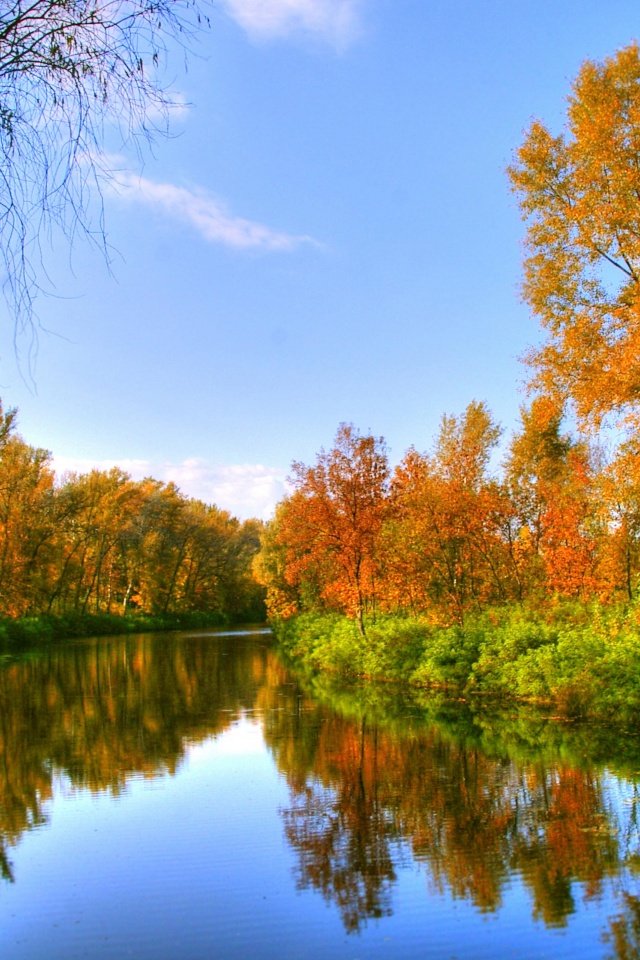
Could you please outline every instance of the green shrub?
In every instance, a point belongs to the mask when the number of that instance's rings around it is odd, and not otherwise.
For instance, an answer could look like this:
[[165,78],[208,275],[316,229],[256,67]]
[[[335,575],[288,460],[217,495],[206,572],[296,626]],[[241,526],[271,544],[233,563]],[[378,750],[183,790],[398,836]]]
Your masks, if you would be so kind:
[[[485,621],[480,628],[481,638],[478,644],[478,656],[469,673],[469,687],[521,696],[520,687],[526,676],[526,671],[534,665],[536,651],[543,649],[547,650],[558,641],[558,627],[528,617],[521,611],[516,611],[512,618],[495,625]],[[537,672],[535,679],[536,691],[534,698],[545,697],[549,694]]]
[[454,690],[467,696],[479,693],[554,705],[555,709],[569,716],[596,715],[634,720],[640,710],[640,629],[636,607],[618,608],[571,603],[543,611],[508,606],[470,619],[464,624],[436,630],[417,619],[386,615],[367,627],[367,635],[363,639],[354,622],[338,615],[302,615],[275,627],[282,648],[295,661],[313,670],[324,670],[343,675],[404,682],[417,686]]
[[367,625],[365,637],[359,633],[356,622],[338,614],[321,615],[304,614],[273,625],[282,649],[292,659],[316,670],[326,670],[348,676],[358,676],[379,679],[408,679],[418,660],[424,645],[426,629],[418,622],[396,617],[385,617]]
[[418,665],[412,676],[412,682],[423,685],[458,689],[466,684],[477,657],[483,635],[482,626],[465,626],[455,625],[447,628],[433,631],[427,641]]

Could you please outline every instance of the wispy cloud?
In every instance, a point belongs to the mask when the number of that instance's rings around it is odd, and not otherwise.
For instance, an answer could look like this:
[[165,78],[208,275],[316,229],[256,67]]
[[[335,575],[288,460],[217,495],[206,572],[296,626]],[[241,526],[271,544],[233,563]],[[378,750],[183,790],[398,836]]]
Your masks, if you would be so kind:
[[67,472],[87,473],[93,469],[106,470],[118,466],[136,480],[151,476],[163,482],[172,482],[186,495],[229,511],[233,515],[243,519],[254,517],[268,519],[273,513],[276,504],[286,493],[286,471],[258,464],[228,465],[214,464],[202,458],[190,458],[177,463],[152,461],[139,459],[101,460],[53,456],[53,466],[59,477]]
[[338,49],[343,49],[350,45],[359,35],[361,27],[360,13],[363,0],[223,0],[223,8],[253,39],[266,39],[287,38],[298,35],[304,35],[316,37]]
[[149,476],[150,461],[139,459],[123,459],[119,460],[82,458],[52,455],[52,464],[55,471],[58,476],[68,473],[87,473],[94,469],[104,471],[117,467],[130,475],[136,480]]
[[128,201],[144,204],[191,225],[208,241],[239,249],[255,249],[267,251],[289,251],[305,243],[319,245],[311,237],[280,232],[257,222],[239,217],[229,212],[222,203],[202,189],[189,189],[168,183],[158,183],[125,171],[115,173],[112,185],[120,196]]

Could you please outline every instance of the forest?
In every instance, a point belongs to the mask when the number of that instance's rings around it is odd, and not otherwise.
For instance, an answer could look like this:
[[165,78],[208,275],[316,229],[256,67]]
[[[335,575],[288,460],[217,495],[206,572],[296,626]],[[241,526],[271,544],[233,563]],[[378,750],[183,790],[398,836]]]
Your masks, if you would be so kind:
[[136,483],[120,468],[55,477],[48,451],[30,446],[16,431],[17,410],[0,410],[0,636],[22,635],[29,620],[35,638],[51,620],[62,634],[76,629],[84,617],[89,632],[102,632],[99,617],[105,617],[104,626],[111,633],[126,622],[147,630],[156,622],[170,624],[176,617],[199,614],[221,624],[233,618],[248,621],[264,619],[263,591],[251,576],[251,565],[260,543],[261,522],[239,521],[221,509],[184,496],[176,486],[148,478]]

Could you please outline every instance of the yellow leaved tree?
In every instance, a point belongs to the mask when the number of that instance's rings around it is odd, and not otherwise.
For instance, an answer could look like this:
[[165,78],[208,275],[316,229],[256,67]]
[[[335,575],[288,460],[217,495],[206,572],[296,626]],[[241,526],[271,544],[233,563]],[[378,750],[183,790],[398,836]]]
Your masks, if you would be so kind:
[[531,351],[527,359],[533,371],[532,386],[562,404],[570,402],[582,428],[599,428],[608,415],[635,428],[640,425],[640,50],[635,42],[600,63],[585,61],[569,94],[566,129],[555,137],[539,119],[533,122],[508,172],[527,226],[523,296],[547,334],[541,347]]

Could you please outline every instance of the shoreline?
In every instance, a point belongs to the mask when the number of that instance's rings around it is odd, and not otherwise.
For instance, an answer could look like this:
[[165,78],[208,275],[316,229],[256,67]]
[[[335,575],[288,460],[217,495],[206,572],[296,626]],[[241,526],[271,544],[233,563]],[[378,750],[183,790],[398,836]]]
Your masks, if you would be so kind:
[[0,650],[15,650],[38,646],[54,641],[61,641],[96,636],[107,636],[189,629],[243,625],[247,621],[241,621],[219,613],[187,612],[167,614],[90,614],[42,615],[11,620],[7,618],[0,619]]
[[392,682],[418,690],[430,690],[465,699],[489,698],[551,708],[563,719],[594,718],[627,720],[638,716],[640,709],[640,625],[635,604],[626,607],[580,606],[570,605],[551,610],[535,610],[508,606],[470,618],[464,625],[436,626],[421,619],[387,614],[368,624],[365,637],[360,636],[356,623],[342,615],[301,615],[271,623],[279,647],[291,662],[314,674],[324,673],[376,683]]

